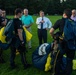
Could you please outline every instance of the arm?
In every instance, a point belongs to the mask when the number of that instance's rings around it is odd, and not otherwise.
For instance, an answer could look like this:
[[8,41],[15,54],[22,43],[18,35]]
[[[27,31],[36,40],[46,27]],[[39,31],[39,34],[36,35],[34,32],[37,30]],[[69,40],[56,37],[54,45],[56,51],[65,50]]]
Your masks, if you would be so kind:
[[22,45],[24,43],[23,34],[22,23],[20,20],[18,21],[16,21],[16,26],[18,35]]
[[60,20],[57,20],[53,27],[50,29],[50,34],[53,36],[55,30],[59,28],[60,24]]
[[54,32],[54,28],[51,28],[50,31],[51,36],[53,36]]
[[29,26],[23,25],[27,28],[31,27],[33,23],[32,22]]
[[22,29],[18,29],[18,34],[20,41],[23,41],[23,38],[22,31],[23,33]]
[[30,18],[30,23],[27,27],[25,24],[26,29],[27,28],[31,27],[34,22],[33,18],[32,17],[31,15]]
[[39,25],[40,23],[41,22],[37,19],[39,18],[36,19],[36,24]]
[[52,27],[52,23],[48,18],[48,22],[46,23],[48,23],[48,27],[46,27],[50,29]]
[[41,25],[39,24],[46,22],[44,20],[40,20],[38,17],[36,20],[36,24],[39,25]]

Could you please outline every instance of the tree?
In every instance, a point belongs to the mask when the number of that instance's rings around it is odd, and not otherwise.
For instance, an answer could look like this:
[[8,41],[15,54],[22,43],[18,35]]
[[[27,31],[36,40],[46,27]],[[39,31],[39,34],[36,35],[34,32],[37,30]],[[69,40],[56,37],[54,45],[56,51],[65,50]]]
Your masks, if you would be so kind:
[[50,0],[49,3],[47,10],[48,13],[51,14],[57,14],[61,13],[60,8],[61,10],[61,5],[60,0]]
[[7,12],[7,14],[13,14],[15,9],[18,8],[23,8],[21,9],[27,8],[28,9],[30,14],[35,14],[39,13],[40,10],[42,10],[46,13],[51,14],[62,14],[63,10],[67,8],[74,9],[76,9],[76,0],[65,0],[67,1],[63,0],[62,4],[61,2],[60,4],[60,0],[0,0],[0,7],[1,9],[5,9]]

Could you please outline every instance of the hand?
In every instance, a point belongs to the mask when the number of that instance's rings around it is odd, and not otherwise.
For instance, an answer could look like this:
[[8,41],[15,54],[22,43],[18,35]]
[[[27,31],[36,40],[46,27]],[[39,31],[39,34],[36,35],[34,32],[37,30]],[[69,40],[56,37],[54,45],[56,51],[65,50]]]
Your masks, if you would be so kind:
[[43,20],[41,21],[40,22],[40,23],[44,23],[46,21]]
[[24,26],[25,28],[29,28],[29,26]]
[[25,45],[24,41],[21,41],[21,46],[25,46]]
[[45,29],[48,30],[48,28]]

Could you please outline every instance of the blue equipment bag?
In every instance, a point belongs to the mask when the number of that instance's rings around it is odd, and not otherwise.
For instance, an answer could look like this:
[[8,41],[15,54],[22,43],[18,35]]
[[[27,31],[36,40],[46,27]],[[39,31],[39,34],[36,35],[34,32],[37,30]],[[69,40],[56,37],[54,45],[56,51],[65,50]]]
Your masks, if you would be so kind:
[[0,48],[2,48],[4,50],[8,49],[10,44],[4,43],[3,44],[0,40]]
[[45,69],[45,65],[48,55],[51,51],[51,44],[45,43],[40,46],[33,52],[32,59],[33,64],[35,67],[40,69],[43,70]]

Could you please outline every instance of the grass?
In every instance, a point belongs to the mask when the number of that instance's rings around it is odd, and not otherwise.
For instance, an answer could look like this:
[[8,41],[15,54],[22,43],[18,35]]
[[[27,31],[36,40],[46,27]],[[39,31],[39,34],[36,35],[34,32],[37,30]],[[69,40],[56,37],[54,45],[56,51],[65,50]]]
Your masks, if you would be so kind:
[[[38,69],[33,66],[31,68],[24,70],[23,71],[23,66],[20,60],[20,56],[18,55],[17,54],[15,61],[19,68],[12,70],[10,70],[9,66],[10,62],[9,64],[10,54],[10,49],[9,49],[5,51],[4,52],[4,58],[6,62],[5,64],[0,64],[0,75],[50,75],[50,72],[45,72]],[[32,63],[32,54],[38,46],[38,42],[37,31],[37,26],[35,22],[36,22],[36,20],[37,16],[33,16],[34,20],[34,24],[32,26],[32,32],[33,36],[32,41],[32,48],[30,51],[27,47],[28,52],[27,55],[27,59],[29,63]],[[55,23],[57,19],[61,18],[61,16],[47,16],[51,21],[53,24]],[[52,42],[52,38],[49,33],[49,30],[48,32],[48,43]],[[75,72],[74,70],[72,75],[76,75],[76,70]],[[13,16],[8,16],[9,18],[13,18]]]

